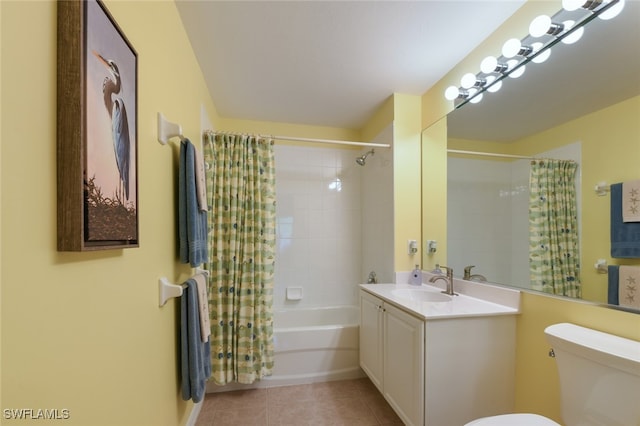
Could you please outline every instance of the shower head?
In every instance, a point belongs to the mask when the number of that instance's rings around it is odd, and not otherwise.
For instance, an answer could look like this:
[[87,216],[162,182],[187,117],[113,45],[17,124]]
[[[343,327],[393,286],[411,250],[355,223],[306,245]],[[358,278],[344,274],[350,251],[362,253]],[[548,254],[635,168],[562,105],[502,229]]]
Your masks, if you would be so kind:
[[363,166],[366,164],[366,158],[370,155],[374,155],[374,150],[372,149],[363,155],[357,158],[356,161],[357,164]]

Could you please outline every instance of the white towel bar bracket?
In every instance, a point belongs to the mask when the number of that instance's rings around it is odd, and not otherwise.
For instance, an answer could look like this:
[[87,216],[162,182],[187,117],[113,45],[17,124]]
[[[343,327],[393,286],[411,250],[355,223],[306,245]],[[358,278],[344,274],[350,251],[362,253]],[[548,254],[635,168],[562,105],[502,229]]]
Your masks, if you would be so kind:
[[608,272],[607,262],[606,259],[598,259],[594,266],[599,274],[607,274]]
[[183,289],[182,285],[172,284],[166,277],[159,278],[159,306],[164,306],[167,300],[171,298],[177,298],[183,295]]
[[[161,277],[159,280],[159,305],[160,307],[164,306],[169,299],[181,297],[183,293],[184,285],[171,283],[166,277]],[[199,268],[196,269],[196,274],[202,274],[208,277],[209,271]]]
[[606,182],[599,182],[595,185],[594,189],[597,195],[600,196],[606,196],[610,189]]
[[178,137],[182,140],[184,139],[181,126],[178,124],[170,122],[166,119],[162,113],[158,112],[157,117],[158,124],[157,125],[158,140],[161,145],[166,145],[171,138]]

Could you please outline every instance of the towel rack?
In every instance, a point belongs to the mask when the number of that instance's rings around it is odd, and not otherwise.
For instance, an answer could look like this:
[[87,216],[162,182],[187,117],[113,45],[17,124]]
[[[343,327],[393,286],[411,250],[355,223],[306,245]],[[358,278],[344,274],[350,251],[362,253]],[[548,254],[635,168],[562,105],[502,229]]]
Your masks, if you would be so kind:
[[[163,307],[170,298],[174,298],[181,297],[186,284],[176,284],[172,283],[165,277],[161,277],[159,280],[159,307]],[[209,272],[206,270],[197,267],[195,275],[202,274],[208,276]]]
[[607,262],[606,259],[598,259],[594,266],[599,274],[607,274],[608,272]]
[[181,141],[185,139],[182,133],[182,128],[179,124],[173,123],[167,120],[162,113],[158,112],[157,115],[157,126],[158,140],[161,145],[166,145],[171,138],[178,137]]
[[595,191],[598,196],[605,196],[610,190],[610,189],[606,182],[602,181],[597,183],[594,188]]

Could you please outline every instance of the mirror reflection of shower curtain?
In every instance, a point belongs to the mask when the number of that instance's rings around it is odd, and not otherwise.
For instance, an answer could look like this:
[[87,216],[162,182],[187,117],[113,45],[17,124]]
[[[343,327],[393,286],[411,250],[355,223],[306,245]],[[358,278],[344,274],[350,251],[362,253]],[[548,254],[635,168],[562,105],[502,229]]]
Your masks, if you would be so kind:
[[273,293],[275,254],[275,235],[276,213],[274,149],[271,141],[247,135],[239,135],[205,132],[204,139],[205,160],[209,167],[206,171],[207,187],[207,203],[209,207],[209,259],[205,268],[210,271],[208,288],[211,323],[211,350],[212,378],[218,386],[233,382],[249,384],[271,374],[273,366]]
[[575,182],[578,163],[568,160],[538,159],[531,161],[530,178],[529,221],[529,257],[531,288],[553,294],[581,298],[581,284],[579,278],[579,252],[576,187]]

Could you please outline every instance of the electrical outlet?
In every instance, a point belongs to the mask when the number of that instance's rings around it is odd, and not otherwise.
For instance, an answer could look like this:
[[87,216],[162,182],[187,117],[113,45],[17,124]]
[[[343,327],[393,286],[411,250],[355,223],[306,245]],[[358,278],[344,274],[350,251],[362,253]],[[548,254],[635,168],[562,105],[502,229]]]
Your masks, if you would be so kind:
[[417,240],[408,240],[408,254],[411,255],[415,255],[418,251],[418,247]]

